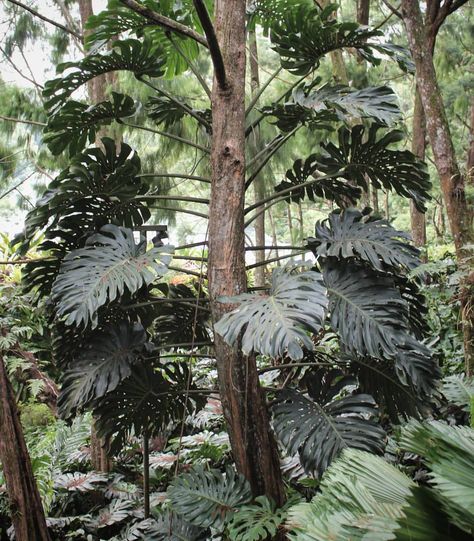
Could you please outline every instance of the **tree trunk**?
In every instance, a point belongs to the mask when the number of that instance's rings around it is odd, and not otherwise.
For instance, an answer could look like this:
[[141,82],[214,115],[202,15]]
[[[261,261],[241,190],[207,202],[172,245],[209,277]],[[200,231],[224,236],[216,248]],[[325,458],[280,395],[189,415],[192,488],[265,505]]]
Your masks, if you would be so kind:
[[[412,141],[412,152],[422,160],[425,160],[426,138],[426,122],[423,108],[419,92],[416,89],[413,118]],[[410,203],[411,221],[411,226],[412,236],[415,246],[422,247],[426,245],[426,227],[425,214],[417,210],[412,200]]]
[[31,463],[20,422],[14,393],[7,376],[3,359],[0,355],[0,460],[3,466],[3,471],[5,478],[10,507],[11,517],[17,541],[51,541],[48,531],[42,504],[33,473]]
[[[468,271],[470,262],[469,257],[472,252],[467,246],[473,243],[472,215],[468,206],[465,189],[465,183],[458,166],[445,110],[435,72],[430,44],[434,30],[424,25],[418,0],[402,0],[402,13],[407,32],[409,44],[416,69],[416,80],[426,118],[427,131],[440,181],[448,219],[453,238],[460,270]],[[474,367],[474,355],[472,338],[473,310],[467,310],[468,318],[463,320],[466,372],[471,373]],[[472,290],[465,282],[461,292],[464,318],[466,315],[466,307],[472,306]]]
[[[257,38],[255,30],[250,30],[248,35],[249,49],[249,57],[252,96],[256,95],[260,87],[259,66],[258,57]],[[262,287],[265,285],[265,267],[263,263],[265,260],[265,250],[257,250],[255,253],[255,262],[260,265],[254,269],[255,286]],[[265,214],[263,211],[256,219],[254,223],[255,229],[255,246],[265,246]],[[262,176],[258,175],[253,181],[255,202],[262,200],[265,195],[264,185]],[[254,140],[255,155],[261,148],[260,126],[258,125],[254,130],[251,136]]]
[[[240,294],[246,290],[246,280],[244,246],[245,134],[246,8],[246,0],[217,0],[215,7],[215,26],[227,73],[227,88],[222,88],[215,79],[212,96],[213,130],[211,161],[212,180],[209,219],[209,252],[208,273],[212,315],[215,322],[233,306],[217,302],[220,296]],[[265,494],[281,505],[284,497],[277,446],[270,428],[269,419],[264,396],[259,385],[255,357],[243,357],[239,347],[230,348],[219,336],[215,336],[215,349],[221,398],[230,438],[234,460],[239,471],[248,479],[254,495]]]

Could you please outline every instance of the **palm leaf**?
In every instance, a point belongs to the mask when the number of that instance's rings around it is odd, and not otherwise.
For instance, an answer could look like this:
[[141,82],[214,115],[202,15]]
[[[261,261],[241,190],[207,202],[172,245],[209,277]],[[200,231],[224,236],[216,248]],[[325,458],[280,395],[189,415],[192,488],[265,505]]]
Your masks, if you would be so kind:
[[403,428],[400,444],[403,449],[422,456],[431,470],[430,476],[432,485],[436,488],[440,495],[440,500],[445,510],[456,525],[470,534],[474,534],[474,494],[472,490],[474,483],[474,430],[468,427],[462,427],[450,426],[438,420],[423,424],[417,421],[412,421]]
[[114,390],[120,382],[131,374],[131,366],[136,362],[143,350],[146,342],[146,334],[141,324],[131,325],[123,321],[120,325],[111,325],[103,331],[98,331],[89,339],[87,344],[67,370],[64,376],[63,383],[58,401],[59,412],[61,417],[67,419],[76,414],[77,410],[83,408],[95,400]]
[[419,250],[407,242],[410,238],[408,234],[394,229],[387,220],[379,219],[366,219],[362,213],[355,209],[347,209],[342,212],[332,212],[327,220],[316,223],[315,236],[308,239],[308,245],[317,256],[325,258],[334,257],[339,259],[358,258],[369,263],[373,269],[382,271],[387,267],[397,271],[414,269],[420,264]]
[[84,493],[98,490],[107,480],[107,476],[101,473],[95,472],[88,472],[86,473],[77,472],[73,473],[66,473],[56,477],[54,481],[55,489],[60,489],[72,492],[80,492]]
[[48,147],[52,154],[57,155],[69,147],[69,154],[73,156],[80,152],[89,143],[93,143],[101,126],[110,125],[113,120],[120,121],[120,119],[134,115],[136,110],[133,98],[112,91],[112,101],[105,101],[89,107],[85,104],[71,100],[64,105],[57,113],[49,117],[48,123],[45,129],[45,136],[42,140]]
[[194,525],[205,528],[212,527],[221,531],[226,523],[237,508],[251,500],[250,486],[243,476],[235,473],[231,468],[227,468],[225,476],[218,470],[205,470],[201,467],[195,467],[191,472],[181,475],[174,479],[168,489],[168,494],[171,501],[173,510]]
[[402,140],[405,136],[401,130],[393,130],[378,138],[377,133],[380,128],[380,124],[372,124],[367,133],[365,126],[357,125],[350,130],[344,126],[339,129],[339,147],[332,142],[321,144],[324,152],[319,158],[319,170],[324,173],[334,175],[339,173],[341,177],[356,183],[366,190],[367,186],[366,176],[377,189],[395,190],[398,194],[412,199],[418,210],[425,212],[425,202],[430,199],[429,192],[431,185],[427,171],[426,164],[409,151],[389,150],[389,146]]
[[132,294],[144,285],[150,284],[156,277],[164,274],[171,259],[169,247],[156,247],[145,253],[145,243],[135,244],[132,230],[112,225],[102,227],[101,232],[90,237],[84,248],[72,251],[64,258],[60,272],[53,285],[52,292],[53,299],[57,302],[57,316],[66,316],[65,323],[78,325],[91,323],[93,328],[98,325],[97,312],[99,307],[123,294],[126,288]]
[[[196,407],[203,405],[204,399],[195,393],[196,387],[191,383],[188,366],[175,362],[168,365],[160,365],[156,367],[146,363],[139,363],[131,367],[131,375],[120,383],[116,389],[94,403],[94,413],[97,417],[97,429],[99,436],[111,439],[111,452],[116,453],[122,448],[130,434],[141,435],[146,431],[150,437],[167,427],[170,422],[181,420],[184,416],[191,414]],[[193,390],[192,398],[187,396],[187,390]]]
[[42,95],[47,99],[45,106],[49,109],[55,109],[66,101],[74,91],[87,82],[102,74],[114,71],[131,71],[137,78],[146,75],[152,77],[159,77],[163,75],[164,60],[161,51],[157,45],[150,40],[141,41],[130,39],[126,40],[114,41],[112,45],[113,49],[107,54],[100,55],[96,54],[87,56],[78,62],[71,62],[60,64],[57,69],[59,73],[69,70],[67,75],[46,82]]
[[383,450],[385,433],[374,421],[377,415],[376,406],[372,396],[363,394],[351,394],[341,397],[337,396],[354,382],[342,377],[342,372],[338,370],[325,371],[317,370],[309,376],[308,386],[311,399],[293,388],[277,392],[276,399],[272,405],[273,423],[276,434],[290,455],[298,452],[306,472],[321,475],[344,448],[355,448],[379,453]]
[[298,159],[294,162],[292,169],[288,169],[286,173],[286,178],[275,187],[275,191],[277,192],[294,187],[285,199],[289,202],[294,202],[299,203],[307,197],[310,201],[314,201],[318,198],[335,201],[337,205],[341,206],[346,205],[348,200],[354,205],[361,195],[360,188],[353,186],[349,183],[336,178],[321,178],[314,183],[303,187],[300,185],[314,179],[318,179],[318,159],[316,155],[312,153],[306,160]]
[[442,382],[442,391],[444,395],[448,400],[464,410],[466,412],[471,412],[471,404],[473,403],[474,393],[474,377],[468,377],[463,374],[455,374],[444,378]]
[[[303,355],[302,345],[310,350],[314,347],[307,332],[318,332],[324,323],[327,300],[320,274],[308,269],[308,264],[297,264],[293,262],[272,271],[272,285],[268,295],[264,296],[249,294],[244,294],[234,297],[222,299],[221,302],[228,302],[239,304],[238,308],[222,317],[215,327],[216,332],[220,334],[226,342],[232,345],[236,343],[245,327],[242,339],[242,350],[246,355],[253,351],[273,357],[281,357],[287,350],[289,358],[300,359]],[[306,270],[298,272],[298,267],[302,267]]]
[[365,118],[373,118],[386,125],[390,125],[399,119],[401,114],[397,104],[397,99],[392,89],[386,86],[374,87],[368,87],[357,91],[343,85],[330,86],[326,84],[316,90],[312,90],[313,84],[308,88],[302,85],[293,92],[293,99],[296,104],[317,112],[334,109],[338,115],[344,119],[348,117]]

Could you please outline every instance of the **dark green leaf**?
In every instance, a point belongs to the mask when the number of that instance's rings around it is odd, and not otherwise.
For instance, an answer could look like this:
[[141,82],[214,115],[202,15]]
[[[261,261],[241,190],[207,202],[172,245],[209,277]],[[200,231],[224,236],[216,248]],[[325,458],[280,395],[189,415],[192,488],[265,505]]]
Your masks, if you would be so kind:
[[[242,330],[245,328],[242,338],[242,350],[246,355],[254,351],[274,358],[282,356],[286,352],[291,359],[300,359],[303,355],[302,345],[311,351],[313,344],[308,333],[319,331],[324,323],[327,300],[320,274],[308,269],[309,264],[289,262],[285,267],[274,269],[272,275],[272,285],[268,295],[243,294],[235,297],[223,298],[221,302],[228,302],[239,304],[238,308],[222,317],[215,326],[215,330],[231,345],[235,344],[240,337]],[[298,267],[303,267],[304,271],[298,272]]]
[[276,399],[272,405],[273,423],[276,434],[290,455],[298,452],[306,472],[321,475],[342,450],[349,447],[378,453],[383,450],[385,433],[374,421],[377,416],[376,406],[372,396],[363,394],[350,394],[338,398],[339,393],[352,382],[343,378],[339,370],[325,371],[321,369],[310,374],[307,378],[311,399],[295,389],[287,389],[276,392]]
[[91,324],[93,328],[98,325],[97,312],[98,308],[122,295],[126,289],[132,294],[143,286],[151,283],[156,277],[165,274],[171,258],[170,247],[164,246],[145,251],[146,247],[144,243],[136,244],[132,230],[112,225],[105,225],[100,232],[89,237],[84,248],[72,251],[63,260],[59,274],[53,285],[52,296],[57,304],[56,312],[58,316],[66,316],[66,324],[73,324],[77,326]]
[[112,100],[99,103],[91,106],[72,100],[68,102],[55,114],[51,116],[45,129],[45,136],[43,140],[54,155],[60,154],[69,146],[69,154],[72,156],[83,150],[88,143],[93,143],[101,126],[110,125],[112,121],[135,115],[136,110],[133,99],[125,95],[112,92]]
[[133,325],[123,322],[118,325],[111,325],[102,331],[96,331],[88,340],[87,344],[75,357],[66,371],[58,401],[58,408],[61,417],[67,419],[76,414],[78,410],[84,408],[94,400],[101,398],[107,393],[112,391],[119,385],[122,380],[131,375],[131,367],[140,357],[146,343],[146,333],[140,324]]
[[427,171],[426,164],[409,151],[389,150],[389,146],[405,138],[404,133],[398,130],[393,130],[378,138],[377,133],[380,128],[379,124],[372,124],[367,134],[365,141],[366,129],[363,125],[354,126],[351,130],[342,126],[339,131],[339,147],[330,142],[321,145],[325,152],[319,158],[319,170],[326,174],[335,174],[339,172],[341,177],[356,183],[367,190],[366,176],[377,189],[395,190],[400,195],[411,198],[420,211],[425,211],[425,202],[430,199],[429,192],[431,185]]

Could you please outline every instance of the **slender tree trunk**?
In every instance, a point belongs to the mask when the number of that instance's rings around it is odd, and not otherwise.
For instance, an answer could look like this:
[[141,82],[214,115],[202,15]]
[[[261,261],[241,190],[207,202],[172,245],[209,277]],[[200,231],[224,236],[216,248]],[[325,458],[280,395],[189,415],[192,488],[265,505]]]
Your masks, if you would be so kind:
[[[246,290],[246,281],[244,247],[245,146],[246,0],[217,0],[215,7],[215,27],[227,72],[227,88],[221,88],[215,78],[212,97],[213,123],[213,134],[211,158],[212,184],[209,217],[209,252],[208,273],[212,315],[215,322],[233,306],[217,301],[220,296],[240,294]],[[285,500],[276,443],[270,428],[269,417],[264,396],[259,385],[255,357],[243,357],[239,347],[230,348],[220,337],[215,336],[215,348],[220,391],[224,414],[227,422],[233,455],[237,468],[248,480],[255,495],[266,494],[280,504]]]
[[[259,91],[260,85],[257,39],[255,30],[250,30],[248,35],[249,51],[250,76],[252,97]],[[265,260],[265,250],[259,250],[255,252],[255,262],[261,265],[255,268],[254,274],[255,280],[255,286],[262,287],[265,285],[265,266],[262,264]],[[265,246],[265,214],[263,211],[256,219],[254,223],[255,229],[255,246]],[[259,175],[253,180],[254,190],[255,202],[262,200],[265,195],[264,183],[261,175]],[[261,147],[260,126],[257,126],[252,135],[254,142],[255,154],[259,151]]]
[[[272,236],[272,245],[275,246],[275,257],[279,259],[278,241],[273,213],[273,212],[272,208],[268,209],[268,216],[270,224]],[[277,263],[277,267],[281,265],[281,263],[278,259]]]
[[[419,92],[416,89],[413,118],[412,141],[412,152],[422,160],[425,160],[426,138],[426,122],[423,108]],[[411,228],[414,244],[419,247],[425,246],[426,242],[426,227],[425,214],[417,210],[412,201],[410,202],[411,222]]]
[[11,517],[17,541],[51,541],[48,531],[42,504],[33,473],[31,463],[20,422],[14,393],[7,376],[3,359],[0,355],[0,457],[6,482]]

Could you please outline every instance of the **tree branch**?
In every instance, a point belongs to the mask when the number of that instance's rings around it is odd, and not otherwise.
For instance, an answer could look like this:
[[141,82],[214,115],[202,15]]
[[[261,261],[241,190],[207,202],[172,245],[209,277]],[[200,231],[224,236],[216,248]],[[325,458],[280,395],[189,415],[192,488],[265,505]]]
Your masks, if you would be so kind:
[[403,19],[401,12],[400,13],[399,9],[393,7],[388,1],[389,0],[382,0],[383,3],[389,8],[391,12],[397,16],[398,18]]
[[221,89],[226,89],[228,85],[227,83],[225,67],[223,58],[211,19],[203,0],[193,0],[196,11],[207,38],[207,42],[214,67],[215,75],[218,84]]
[[192,39],[204,46],[208,48],[208,42],[203,36],[190,28],[180,23],[162,15],[152,10],[133,0],[120,0],[121,3],[140,15],[167,30]]
[[7,0],[7,1],[24,9],[29,12],[34,16],[50,24],[59,28],[73,36],[81,40],[83,39],[82,35],[71,29],[41,14],[35,10],[17,0]]
[[43,127],[46,126],[46,123],[38,122],[39,121],[26,120],[0,115],[0,120],[2,120],[10,122],[26,124],[31,125],[39,126]]

